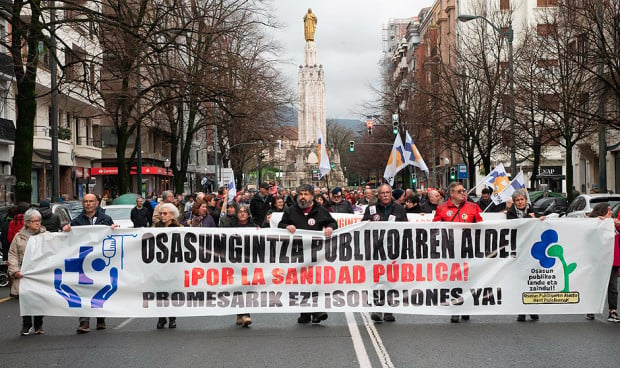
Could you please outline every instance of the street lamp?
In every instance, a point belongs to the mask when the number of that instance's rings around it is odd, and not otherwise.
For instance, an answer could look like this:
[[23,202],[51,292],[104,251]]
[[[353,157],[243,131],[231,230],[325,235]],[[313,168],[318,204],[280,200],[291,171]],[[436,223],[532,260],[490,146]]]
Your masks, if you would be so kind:
[[466,22],[477,19],[482,19],[494,29],[498,34],[507,39],[509,48],[508,52],[509,94],[510,133],[511,143],[510,147],[511,155],[511,175],[513,179],[516,175],[516,144],[515,140],[516,136],[515,127],[516,120],[515,116],[514,95],[514,75],[513,66],[514,62],[513,53],[513,42],[514,36],[511,18],[509,21],[507,30],[502,30],[489,20],[483,16],[462,14],[457,17],[458,20],[462,22]]
[[164,161],[164,165],[166,169],[166,175],[167,177],[165,183],[166,183],[166,187],[165,190],[168,190],[168,183],[169,179],[168,174],[168,170],[171,164],[169,159],[168,158]]

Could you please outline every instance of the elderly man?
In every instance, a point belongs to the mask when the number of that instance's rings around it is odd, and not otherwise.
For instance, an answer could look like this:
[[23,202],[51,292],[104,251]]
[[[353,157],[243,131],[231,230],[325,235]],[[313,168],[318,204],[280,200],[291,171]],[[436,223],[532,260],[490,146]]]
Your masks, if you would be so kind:
[[[96,196],[93,194],[86,194],[83,198],[83,209],[82,213],[72,220],[70,224],[65,225],[62,230],[66,232],[71,230],[71,227],[76,226],[99,225],[107,225],[112,227],[112,229],[118,227],[114,223],[111,217],[105,214],[102,208],[99,207],[99,203]],[[90,319],[89,317],[79,317],[79,325],[76,331],[79,334],[84,334],[90,331],[89,325]],[[106,328],[105,318],[99,316],[96,323],[96,329],[101,330]]]
[[348,213],[353,214],[354,212],[351,202],[343,198],[343,193],[341,188],[337,187],[332,190],[332,196],[331,207],[334,213]]
[[[387,184],[380,185],[378,190],[379,197],[377,203],[374,205],[369,205],[366,209],[362,221],[372,220],[370,221],[404,222],[408,221],[406,210],[392,198],[392,188]],[[385,313],[373,312],[371,315],[371,319],[376,322],[380,322],[384,321],[389,322],[394,322],[395,318],[392,313]],[[382,306],[385,302],[384,294],[383,296],[375,297],[375,304]]]
[[[460,222],[471,223],[482,222],[481,211],[480,207],[475,203],[467,201],[467,192],[460,182],[452,182],[448,188],[449,196],[448,200],[437,207],[433,221],[436,222]],[[451,315],[451,323],[459,323],[459,315]],[[460,317],[464,320],[469,320],[469,315],[464,315]]]
[[130,218],[133,224],[134,228],[147,227],[151,227],[152,218],[150,215],[150,211],[144,205],[144,201],[142,197],[136,197],[136,206],[131,210],[130,214]]
[[[331,237],[333,230],[338,228],[337,223],[326,208],[314,202],[314,189],[312,185],[308,184],[304,184],[299,187],[296,199],[296,203],[292,206],[286,209],[278,226],[280,228],[286,228],[291,234],[295,233],[297,229],[308,230],[322,230],[327,238]],[[326,312],[317,312],[315,313],[302,313],[298,319],[298,323],[305,324],[310,322],[315,323],[319,323],[329,317]]]
[[437,190],[431,190],[427,193],[428,198],[422,206],[421,211],[421,212],[426,213],[431,213],[436,211],[439,204],[441,204],[442,200],[441,195]]
[[364,190],[364,196],[359,202],[359,204],[364,205],[373,205],[377,203],[377,199],[372,189],[368,188],[367,188],[365,189]]
[[264,226],[265,220],[268,212],[274,204],[274,197],[270,194],[270,190],[272,187],[272,185],[266,182],[262,182],[259,186],[259,191],[252,199],[250,203],[250,212],[251,212],[254,224],[260,227]]
[[160,214],[160,209],[162,204],[165,203],[170,203],[174,204],[175,200],[175,198],[174,194],[170,191],[165,191],[161,193],[162,201],[154,208],[152,220],[152,225],[156,225],[161,221]]

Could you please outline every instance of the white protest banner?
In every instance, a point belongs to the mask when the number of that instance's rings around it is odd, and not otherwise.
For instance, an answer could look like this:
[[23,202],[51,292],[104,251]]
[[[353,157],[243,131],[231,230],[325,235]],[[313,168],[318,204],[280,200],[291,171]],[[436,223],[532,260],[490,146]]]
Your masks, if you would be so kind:
[[271,313],[377,311],[411,314],[451,315],[456,314],[572,314],[602,312],[613,256],[614,229],[612,219],[562,219],[551,221],[524,219],[486,224],[363,222],[335,231],[331,238],[325,239],[322,232],[298,231],[293,235],[282,229],[227,228],[171,228],[115,229],[99,226],[75,227],[68,233],[48,233],[31,237],[26,249],[20,293],[21,315],[136,317],[220,315],[242,313]]

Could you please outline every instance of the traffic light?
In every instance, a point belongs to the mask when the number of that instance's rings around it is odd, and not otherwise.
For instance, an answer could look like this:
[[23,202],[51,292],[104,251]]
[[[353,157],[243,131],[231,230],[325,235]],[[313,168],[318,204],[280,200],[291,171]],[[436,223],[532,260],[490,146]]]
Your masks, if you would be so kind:
[[456,171],[455,167],[450,167],[450,181],[455,181],[456,179]]
[[414,188],[417,182],[417,179],[415,175],[411,177],[412,188],[413,186]]
[[392,120],[393,134],[396,135],[398,134],[399,130],[399,115],[397,114],[393,114],[392,116]]
[[350,152],[354,152],[355,148],[355,142],[352,140],[350,140],[349,143],[349,150]]
[[373,122],[371,118],[370,117],[367,121],[366,125],[368,130],[368,135],[372,135],[372,132]]

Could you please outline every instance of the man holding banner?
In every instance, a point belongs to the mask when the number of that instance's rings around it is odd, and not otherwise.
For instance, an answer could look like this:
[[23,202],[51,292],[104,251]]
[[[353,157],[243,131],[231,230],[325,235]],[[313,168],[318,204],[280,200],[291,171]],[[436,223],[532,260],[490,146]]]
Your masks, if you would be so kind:
[[[467,192],[460,182],[453,182],[448,186],[449,196],[447,201],[439,205],[435,213],[434,222],[460,222],[471,223],[482,222],[481,212],[483,212],[477,204],[466,200]],[[469,315],[465,315],[461,316],[457,315],[451,315],[451,323],[459,323],[459,316],[464,320],[469,320]]]
[[[279,228],[286,228],[292,235],[297,229],[306,230],[322,230],[327,238],[331,237],[333,230],[338,229],[338,224],[326,208],[320,205],[313,200],[314,194],[314,187],[309,184],[303,184],[298,188],[298,192],[295,204],[285,210],[282,218],[278,225]],[[329,317],[326,312],[316,312],[314,313],[301,313],[297,323],[303,324],[311,323],[319,323]]]
[[[392,195],[392,188],[387,184],[383,184],[379,186],[378,192],[379,198],[376,205],[369,205],[366,209],[362,221],[370,221],[407,222],[408,220],[406,210],[398,203],[393,200]],[[392,313],[387,313],[373,312],[371,315],[371,319],[376,322],[380,322],[384,321],[389,322],[394,322],[395,318]],[[383,305],[386,301],[379,299],[374,301],[378,305]]]

